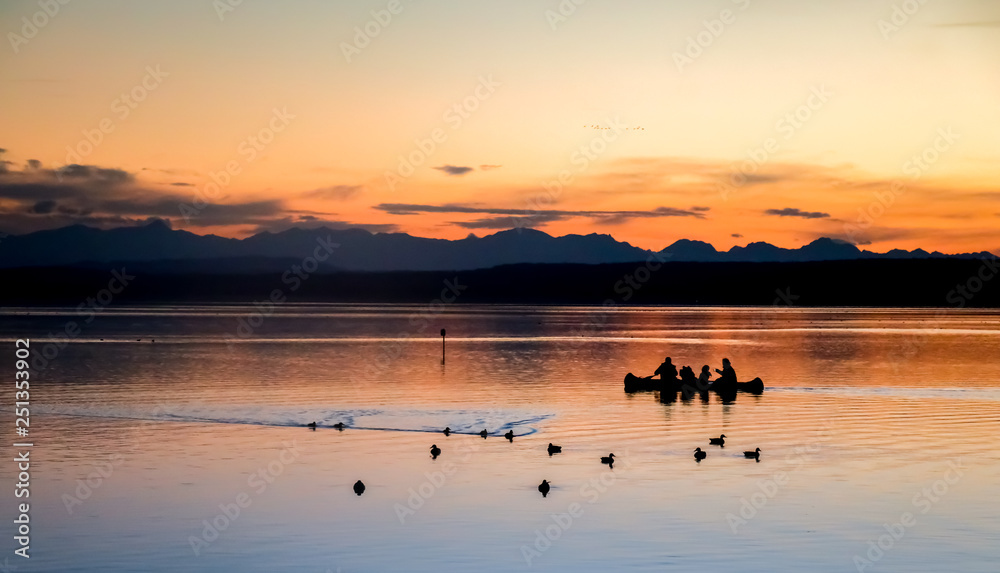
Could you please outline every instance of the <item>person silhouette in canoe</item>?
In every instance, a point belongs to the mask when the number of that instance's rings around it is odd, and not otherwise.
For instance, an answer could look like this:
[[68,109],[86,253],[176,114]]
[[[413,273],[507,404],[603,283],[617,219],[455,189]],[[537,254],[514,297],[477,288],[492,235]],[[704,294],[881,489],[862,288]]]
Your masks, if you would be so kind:
[[689,366],[685,366],[680,369],[679,373],[680,381],[685,385],[693,387],[697,386],[698,379],[695,375],[692,368]]
[[679,372],[682,396],[684,400],[689,400],[697,391],[698,379],[690,366],[683,366]]
[[736,374],[728,358],[723,358],[723,366],[722,370],[716,369],[716,372],[721,376],[712,385],[718,388],[731,389],[735,389],[737,386],[737,379]]
[[654,372],[654,376],[659,375],[661,380],[671,382],[676,381],[678,373],[677,370],[670,357],[665,357],[664,361]]
[[710,386],[711,377],[710,366],[708,365],[703,365],[700,375],[699,374],[697,385],[699,390],[703,392],[707,390]]

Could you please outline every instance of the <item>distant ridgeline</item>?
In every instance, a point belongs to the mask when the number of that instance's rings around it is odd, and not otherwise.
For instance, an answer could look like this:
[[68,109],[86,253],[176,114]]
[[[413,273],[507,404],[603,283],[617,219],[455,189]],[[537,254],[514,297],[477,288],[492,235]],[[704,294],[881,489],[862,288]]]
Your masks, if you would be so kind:
[[293,229],[280,233],[263,233],[241,240],[172,230],[162,222],[146,226],[103,230],[77,226],[4,238],[0,243],[0,304],[62,303],[75,305],[108,286],[113,271],[135,277],[115,297],[115,303],[133,301],[222,301],[250,303],[280,294],[286,301],[427,302],[442,297],[462,303],[489,302],[620,305],[639,304],[706,305],[999,307],[1000,299],[1000,266],[996,256],[987,252],[955,255],[914,251],[868,252],[843,242],[823,238],[798,249],[784,249],[760,242],[722,252],[703,242],[681,240],[658,252],[644,250],[601,234],[555,237],[526,228],[454,241],[420,238],[398,233],[370,233],[363,230]]

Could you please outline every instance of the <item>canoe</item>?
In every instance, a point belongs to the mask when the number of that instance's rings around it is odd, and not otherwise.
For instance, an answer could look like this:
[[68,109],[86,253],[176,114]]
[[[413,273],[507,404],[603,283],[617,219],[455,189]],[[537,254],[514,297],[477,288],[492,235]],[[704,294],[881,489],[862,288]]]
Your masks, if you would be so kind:
[[762,394],[764,391],[764,383],[759,377],[755,377],[754,379],[748,382],[737,382],[737,390],[755,394]]
[[[657,378],[649,378],[639,377],[629,372],[624,379],[624,389],[626,393],[657,391],[684,391],[686,386],[691,386],[680,381],[674,381],[669,388],[665,388],[665,382]],[[713,383],[707,389],[722,394],[734,392],[734,390],[756,394],[762,394],[764,389],[763,381],[758,377],[748,382],[737,382],[736,388],[725,388]]]
[[690,391],[697,391],[695,387],[680,380],[665,381],[659,378],[649,377],[639,377],[629,372],[624,379],[625,392],[629,393],[649,391],[665,391],[669,392]]
[[[762,380],[758,376],[752,380],[747,382],[737,382],[734,390],[738,391],[756,394],[762,394],[764,390],[764,385]],[[720,393],[732,392],[734,389],[731,387],[725,387],[718,384],[714,383],[709,386],[710,390]]]
[[630,372],[624,378],[625,393],[631,393],[645,391],[660,391],[662,387],[662,381],[654,378],[644,378],[638,377]]
[[665,381],[659,378],[649,377],[639,377],[629,372],[624,379],[625,392],[629,393],[651,391],[659,391],[676,392],[683,391],[689,385],[679,380]]

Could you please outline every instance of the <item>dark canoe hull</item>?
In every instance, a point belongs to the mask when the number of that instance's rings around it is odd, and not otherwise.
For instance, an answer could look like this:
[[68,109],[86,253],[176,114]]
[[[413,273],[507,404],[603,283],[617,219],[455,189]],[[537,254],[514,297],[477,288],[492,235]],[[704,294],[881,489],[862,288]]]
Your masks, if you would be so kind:
[[629,372],[625,377],[624,382],[625,392],[629,393],[640,392],[664,391],[669,392],[697,392],[697,384],[686,383],[679,380],[666,381],[658,378],[649,378],[639,377]]
[[663,385],[662,381],[658,379],[646,378],[641,378],[629,373],[625,376],[624,383],[625,392],[630,393],[648,391],[660,391]]
[[[695,392],[699,391],[696,384],[690,384],[679,381],[667,382],[659,379],[638,377],[629,372],[624,379],[624,388],[626,393],[657,391],[678,392]],[[722,394],[726,394],[739,391],[762,395],[764,388],[763,381],[759,377],[747,382],[737,382],[735,388],[731,386],[725,387],[713,382],[705,391],[712,391]]]
[[636,376],[629,372],[625,377],[624,382],[625,392],[629,393],[658,391],[677,392],[683,390],[686,385],[679,380],[669,381],[665,381],[658,378],[645,378]]
[[758,376],[749,382],[740,382],[736,385],[738,390],[755,394],[762,394],[764,391],[764,383]]
[[764,390],[764,385],[761,379],[759,377],[747,382],[738,382],[734,385],[723,385],[715,382],[710,385],[709,390],[722,394],[727,393],[731,393],[737,391],[755,394],[762,394]]

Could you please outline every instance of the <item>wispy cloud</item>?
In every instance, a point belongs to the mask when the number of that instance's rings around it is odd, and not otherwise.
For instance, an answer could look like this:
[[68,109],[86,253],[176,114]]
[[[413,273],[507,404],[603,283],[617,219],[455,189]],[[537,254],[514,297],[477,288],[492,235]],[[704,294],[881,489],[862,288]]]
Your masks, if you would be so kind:
[[32,207],[31,206],[28,210],[29,213],[38,214],[47,214],[51,213],[55,210],[57,205],[55,201],[49,200],[37,201]]
[[324,227],[335,230],[354,229],[363,229],[373,233],[398,231],[398,227],[394,224],[378,224],[356,223],[347,221],[326,219],[311,215],[299,215],[301,216],[276,218],[259,224],[252,230],[253,234],[264,232],[281,232],[293,228],[314,229]]
[[449,223],[459,227],[470,229],[492,229],[490,230],[517,228],[523,228],[543,226],[548,223],[568,219],[563,215],[546,213],[536,216],[502,216],[481,218],[471,221],[453,221]]
[[604,211],[600,210],[538,210],[484,207],[456,204],[433,205],[384,203],[373,208],[395,215],[414,215],[420,213],[484,214],[493,216],[472,221],[451,223],[466,228],[508,228],[532,225],[540,226],[550,222],[579,217],[590,218],[593,223],[603,225],[616,225],[638,218],[687,217],[703,219],[705,209],[691,210],[663,207],[647,210]]
[[809,219],[829,218],[831,214],[820,212],[809,212],[794,208],[785,208],[781,209],[768,209],[763,212],[767,215],[786,217],[793,217]]
[[327,187],[320,188],[304,193],[303,197],[329,200],[346,201],[357,197],[365,188],[361,185],[336,185]]
[[434,169],[441,171],[449,175],[454,176],[461,176],[466,174],[474,170],[474,167],[465,166],[443,165],[441,166],[434,167]]
[[[153,219],[168,220],[181,217],[180,205],[189,203],[194,199],[191,195],[151,188],[136,182],[134,174],[120,169],[88,165],[69,165],[56,169],[45,169],[40,163],[28,165],[24,170],[3,170],[0,174],[0,228],[12,233],[23,233],[75,224],[84,224],[103,228],[144,224]],[[202,227],[261,223],[285,212],[283,200],[273,199],[237,203],[207,204],[192,221],[190,225]]]

